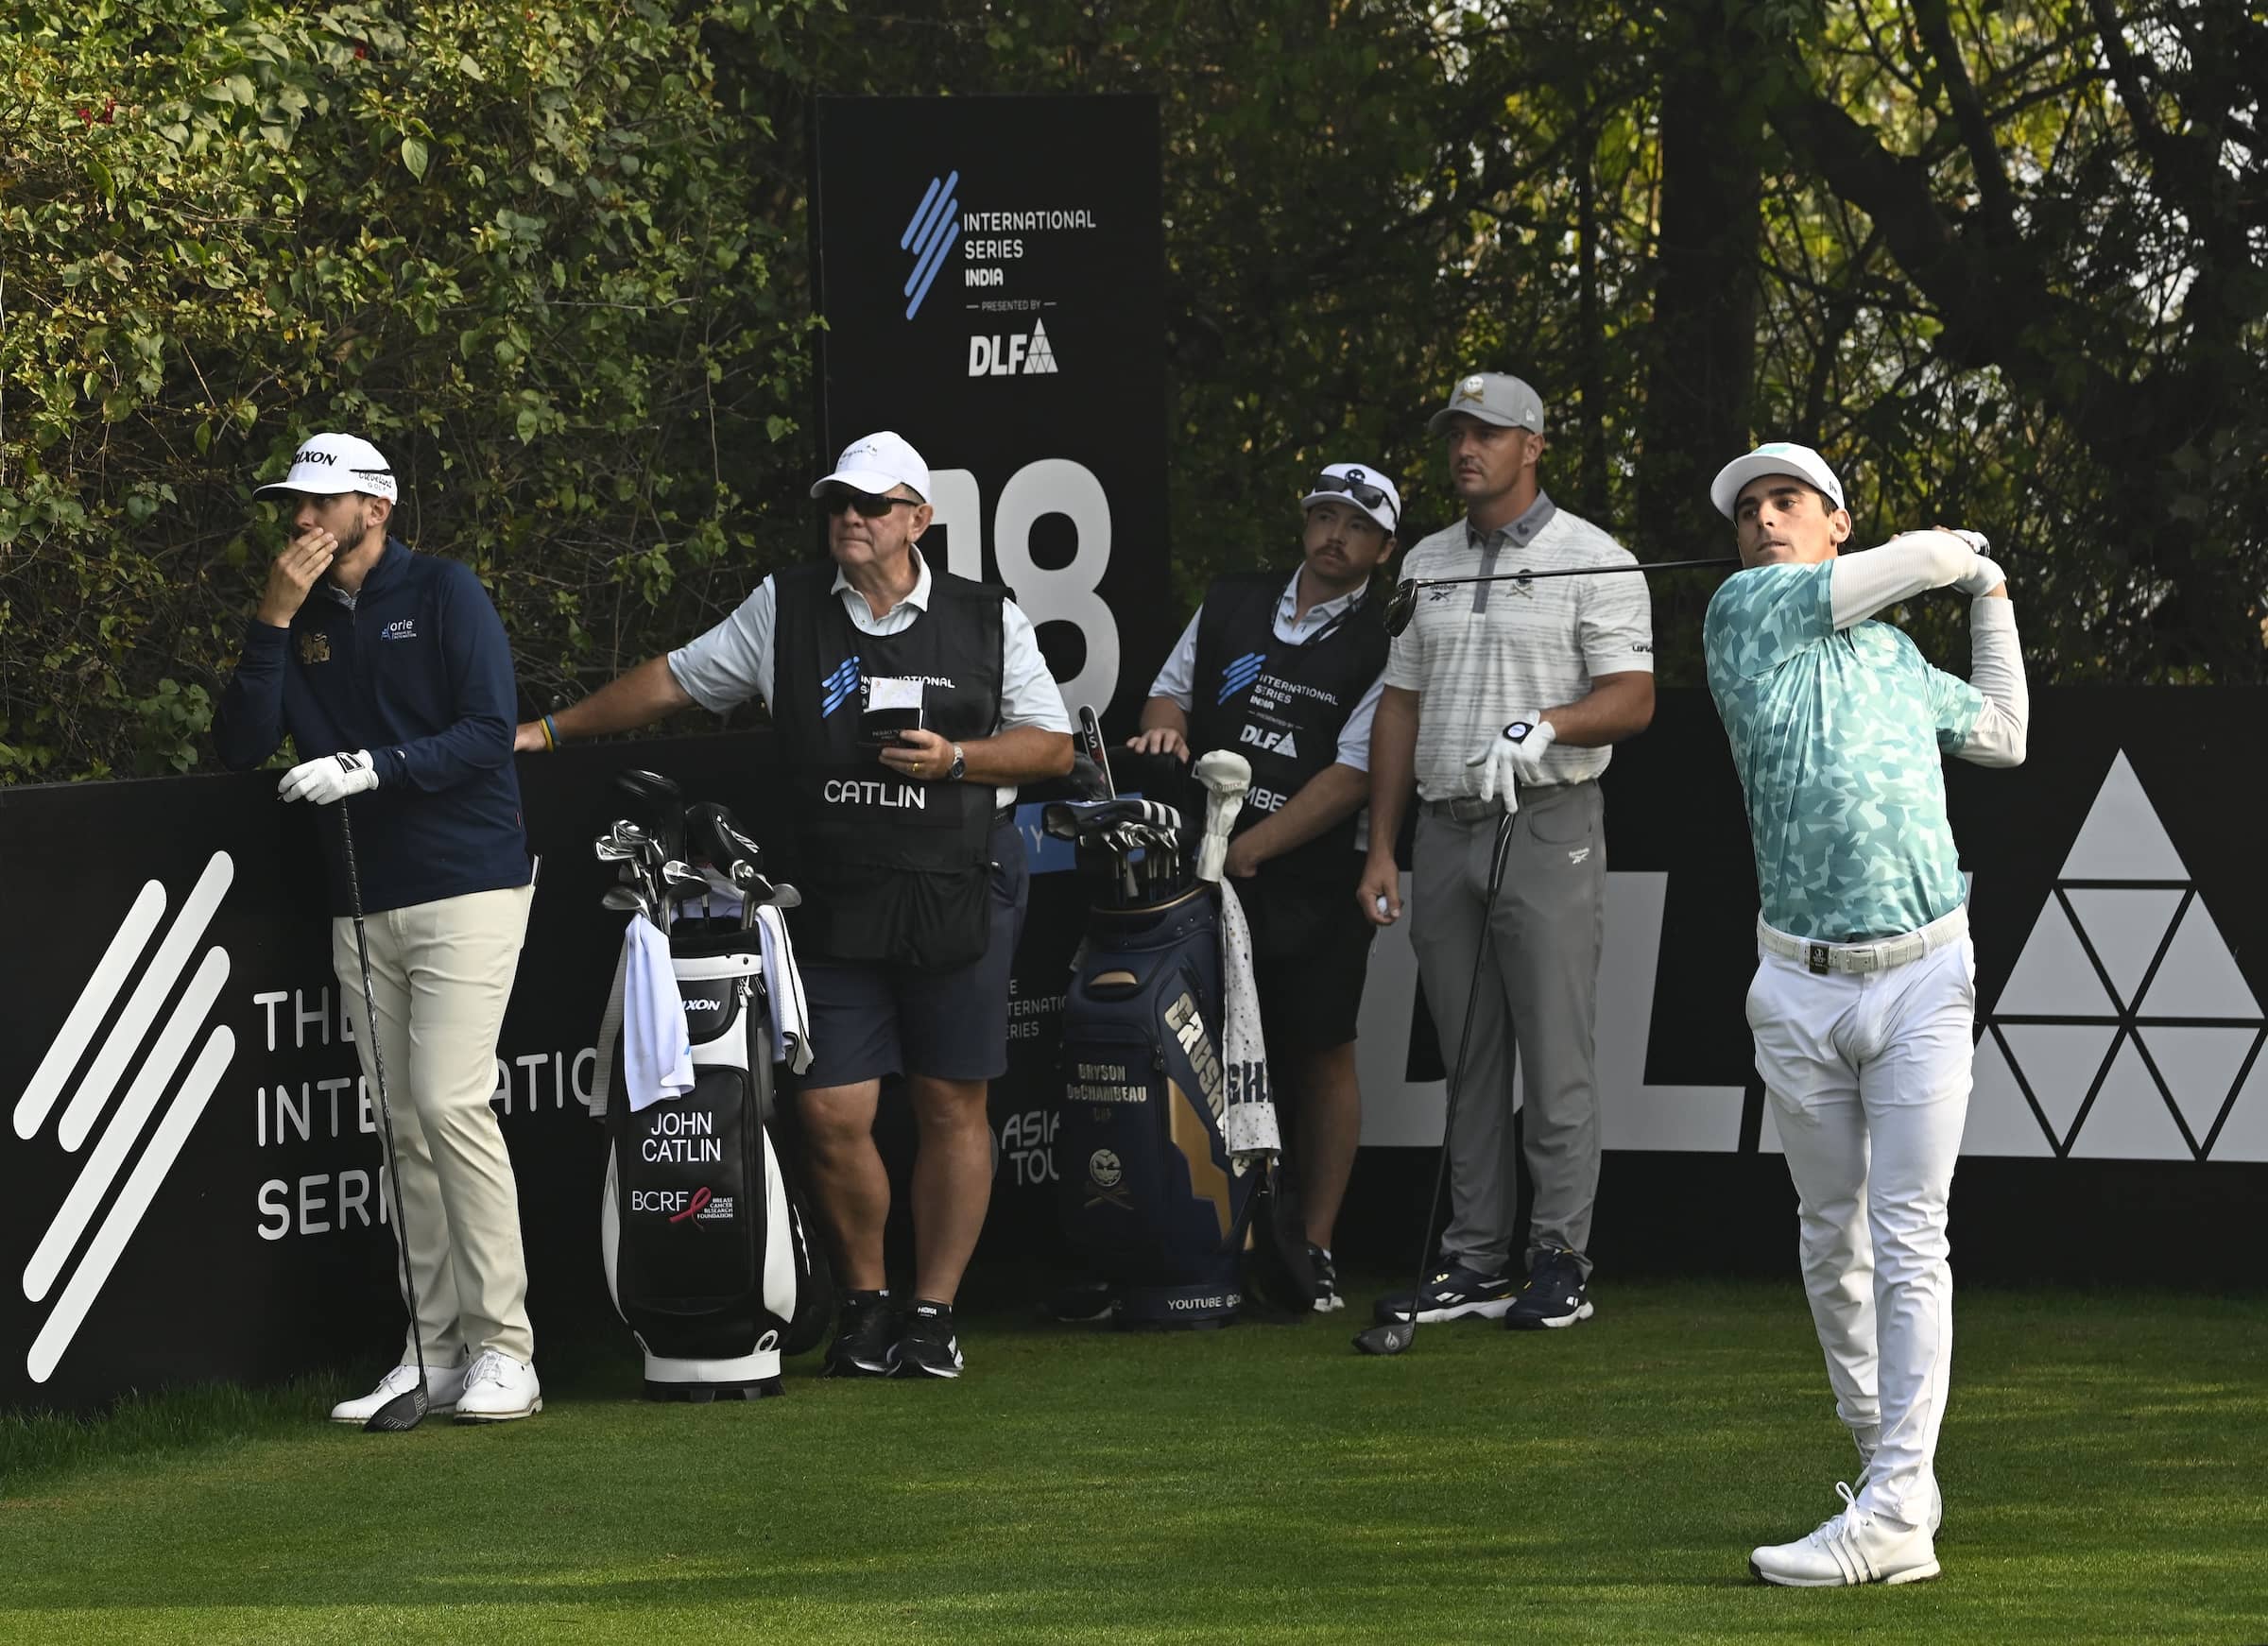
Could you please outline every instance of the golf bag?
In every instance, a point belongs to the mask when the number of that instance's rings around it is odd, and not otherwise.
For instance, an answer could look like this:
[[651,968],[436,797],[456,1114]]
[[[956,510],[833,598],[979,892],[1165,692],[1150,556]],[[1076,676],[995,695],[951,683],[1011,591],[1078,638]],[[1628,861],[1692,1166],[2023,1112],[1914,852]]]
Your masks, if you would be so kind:
[[1115,1319],[1120,1328],[1211,1328],[1234,1320],[1241,1303],[1240,1260],[1250,1200],[1263,1174],[1234,1170],[1222,1129],[1227,1094],[1221,1053],[1221,948],[1216,887],[1197,882],[1153,906],[1095,907],[1064,1011],[1064,1092],[1054,1145],[1061,1226],[1094,1277],[1109,1283],[1119,1299]]
[[645,1356],[644,1393],[653,1399],[751,1398],[780,1393],[781,1358],[814,1283],[810,1237],[775,1142],[772,1037],[758,931],[738,929],[682,934],[683,928],[723,923],[682,921],[671,944],[671,968],[685,1008],[695,1082],[691,1091],[633,1112],[627,1103],[619,1024],[627,967],[618,969],[600,1052],[607,1073],[598,1097],[609,1146],[601,1209],[602,1256],[610,1295]]

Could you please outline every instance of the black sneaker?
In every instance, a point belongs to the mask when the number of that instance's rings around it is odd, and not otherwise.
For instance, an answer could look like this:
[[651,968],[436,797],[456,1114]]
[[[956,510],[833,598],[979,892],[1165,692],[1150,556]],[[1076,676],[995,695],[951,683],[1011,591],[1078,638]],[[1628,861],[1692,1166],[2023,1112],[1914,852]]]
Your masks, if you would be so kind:
[[923,1376],[947,1379],[958,1378],[965,1363],[958,1346],[951,1305],[918,1299],[906,1319],[904,1333],[895,1350],[897,1372],[902,1376]]
[[1509,1329],[1538,1329],[1565,1328],[1591,1317],[1595,1311],[1587,1295],[1587,1279],[1578,1255],[1564,1249],[1548,1249],[1537,1258],[1526,1283],[1503,1320]]
[[1345,1299],[1339,1293],[1336,1285],[1335,1265],[1332,1254],[1324,1248],[1308,1242],[1307,1250],[1316,1277],[1314,1308],[1316,1312],[1328,1313],[1345,1309]]
[[[1433,1276],[1417,1295],[1417,1319],[1427,1324],[1471,1316],[1492,1319],[1502,1318],[1511,1307],[1519,1285],[1507,1276],[1483,1274],[1456,1261]],[[1374,1307],[1375,1319],[1382,1325],[1411,1318],[1412,1299],[1406,1293],[1380,1299]]]
[[886,1291],[845,1292],[840,1307],[836,1333],[825,1359],[825,1375],[833,1377],[886,1377],[893,1371],[898,1356],[899,1324]]

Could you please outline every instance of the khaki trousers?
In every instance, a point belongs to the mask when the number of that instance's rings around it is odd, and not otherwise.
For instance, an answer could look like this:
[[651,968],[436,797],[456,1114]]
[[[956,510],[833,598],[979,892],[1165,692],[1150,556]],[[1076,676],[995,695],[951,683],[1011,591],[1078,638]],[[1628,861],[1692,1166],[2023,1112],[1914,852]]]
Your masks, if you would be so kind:
[[[397,1239],[406,1246],[427,1364],[447,1367],[493,1348],[524,1363],[533,1359],[516,1183],[490,1097],[496,1087],[495,1050],[528,918],[532,886],[474,893],[371,915],[365,917],[372,985],[400,1165],[402,1205],[395,1206],[390,1173],[382,1179]],[[333,953],[374,1110],[377,1078],[352,918],[333,920]],[[403,1364],[414,1359],[405,1336]]]

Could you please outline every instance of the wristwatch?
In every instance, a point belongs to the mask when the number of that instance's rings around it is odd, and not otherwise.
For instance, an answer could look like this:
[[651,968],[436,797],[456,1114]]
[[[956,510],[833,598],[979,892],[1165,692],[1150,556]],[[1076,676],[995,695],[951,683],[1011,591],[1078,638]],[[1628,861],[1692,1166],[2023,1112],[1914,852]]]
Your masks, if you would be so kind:
[[953,759],[945,774],[945,780],[955,781],[962,780],[966,774],[967,766],[964,747],[957,743],[953,746]]

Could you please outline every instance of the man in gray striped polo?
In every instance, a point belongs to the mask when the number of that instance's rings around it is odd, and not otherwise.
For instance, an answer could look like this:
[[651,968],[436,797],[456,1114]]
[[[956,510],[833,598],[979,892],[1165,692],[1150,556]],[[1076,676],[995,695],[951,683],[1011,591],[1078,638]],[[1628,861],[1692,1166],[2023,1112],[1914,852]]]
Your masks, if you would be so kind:
[[[1402,913],[1394,847],[1414,778],[1420,802],[1414,860],[1414,943],[1428,1004],[1447,1055],[1458,1046],[1474,967],[1486,966],[1450,1150],[1452,1209],[1437,1270],[1418,1294],[1382,1300],[1381,1318],[1502,1318],[1515,1329],[1570,1326],[1590,1316],[1589,1243],[1601,1156],[1593,1036],[1606,875],[1600,777],[1616,744],[1648,726],[1655,707],[1651,612],[1643,578],[1631,574],[1471,584],[1427,590],[1391,652],[1372,733],[1370,850],[1358,898],[1376,924],[1390,925]],[[1538,395],[1518,377],[1482,371],[1462,378],[1428,429],[1443,438],[1464,520],[1419,541],[1405,557],[1405,579],[1637,563],[1606,532],[1557,507],[1538,483],[1545,418]],[[1525,1097],[1521,1145],[1535,1188],[1527,1243],[1513,1253],[1518,1216],[1513,1085],[1516,1051]],[[1501,892],[1485,920],[1486,893],[1498,821],[1516,810]]]

